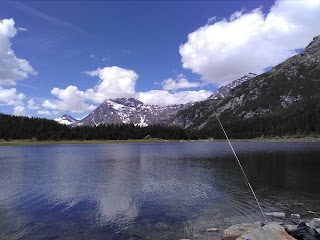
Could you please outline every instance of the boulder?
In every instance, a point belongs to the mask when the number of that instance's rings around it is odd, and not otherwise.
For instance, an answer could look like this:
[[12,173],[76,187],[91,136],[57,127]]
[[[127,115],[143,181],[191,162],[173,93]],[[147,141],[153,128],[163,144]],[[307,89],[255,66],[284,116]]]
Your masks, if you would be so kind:
[[295,240],[295,238],[294,238],[285,231],[284,227],[280,225],[277,223],[270,223],[249,233],[241,235],[242,236],[236,239],[239,240],[248,240],[246,239],[255,240],[271,240],[269,239],[276,240]]
[[248,240],[246,239],[255,240],[271,240],[269,239],[276,240],[295,240],[295,238],[291,237],[279,223],[273,222],[261,227],[261,223],[247,224],[240,224],[234,225],[225,230],[224,234],[222,238],[224,240]]
[[255,230],[261,227],[261,223],[246,223],[242,224],[237,224],[232,226],[225,230],[222,239],[225,240],[234,240],[241,236],[241,235]]

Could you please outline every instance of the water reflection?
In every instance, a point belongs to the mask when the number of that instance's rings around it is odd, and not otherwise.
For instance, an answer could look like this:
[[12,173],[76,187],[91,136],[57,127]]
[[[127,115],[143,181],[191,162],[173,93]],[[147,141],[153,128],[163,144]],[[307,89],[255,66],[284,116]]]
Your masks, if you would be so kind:
[[[261,220],[261,216],[246,186],[242,176],[227,144],[223,142],[217,143],[196,143],[134,144],[94,145],[71,145],[27,147],[2,147],[0,157],[0,238],[13,238],[36,239],[50,238],[73,239],[125,239],[135,236],[143,239],[192,238],[196,234],[198,239],[208,239],[205,229],[213,226],[222,228],[237,222]],[[261,201],[264,209],[277,211],[292,207],[292,196],[296,196],[295,201],[310,206],[314,209],[320,205],[319,191],[320,180],[317,176],[320,166],[318,158],[320,152],[319,143],[302,144],[298,143],[286,143],[280,144],[235,142],[234,146]],[[299,194],[303,190],[303,198]]]

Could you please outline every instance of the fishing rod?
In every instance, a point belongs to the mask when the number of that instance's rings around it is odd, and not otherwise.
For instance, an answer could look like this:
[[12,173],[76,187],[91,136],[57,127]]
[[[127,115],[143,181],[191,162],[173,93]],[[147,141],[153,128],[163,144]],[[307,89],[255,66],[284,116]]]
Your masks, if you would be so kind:
[[228,142],[233,153],[242,172],[245,178],[247,184],[250,190],[254,197],[255,201],[256,201],[263,216],[266,224],[268,223],[266,216],[264,213],[258,200],[250,183],[245,172],[237,155],[233,147],[225,130],[219,118],[217,113],[216,112],[216,117],[221,127]]

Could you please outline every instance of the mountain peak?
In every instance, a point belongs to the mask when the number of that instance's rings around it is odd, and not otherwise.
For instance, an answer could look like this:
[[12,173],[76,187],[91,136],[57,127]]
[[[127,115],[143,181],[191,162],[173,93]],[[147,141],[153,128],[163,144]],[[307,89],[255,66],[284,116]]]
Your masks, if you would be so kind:
[[61,124],[68,125],[72,124],[78,121],[69,115],[65,114],[62,117],[54,119],[56,121]]
[[186,107],[188,105],[170,105],[165,107],[156,105],[148,105],[136,99],[132,98],[117,98],[115,99],[107,99],[97,108],[86,117],[79,121],[73,124],[78,126],[82,125],[97,126],[103,124],[127,124],[131,123],[135,125],[143,126],[147,126],[150,124],[171,124],[176,113],[180,110]]
[[240,78],[235,80],[230,83],[226,85],[221,87],[208,98],[209,99],[213,99],[215,100],[224,98],[229,95],[230,95],[230,91],[234,88],[240,85],[244,82],[253,78],[257,76],[257,74],[249,72]]
[[143,105],[144,103],[134,98],[117,98],[115,99],[111,99],[113,100],[109,99],[112,101],[116,103],[124,105],[130,107],[137,107],[139,105]]

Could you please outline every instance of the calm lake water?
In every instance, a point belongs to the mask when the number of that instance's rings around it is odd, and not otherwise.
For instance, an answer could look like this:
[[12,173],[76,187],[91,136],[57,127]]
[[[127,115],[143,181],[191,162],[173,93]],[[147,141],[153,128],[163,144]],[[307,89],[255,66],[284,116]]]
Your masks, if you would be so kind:
[[[224,229],[232,224],[263,220],[258,208],[246,185],[243,177],[229,147],[226,142],[188,142],[184,143],[107,144],[91,145],[60,145],[13,147],[0,147],[0,239],[179,239],[183,238],[200,239],[217,239]],[[262,143],[234,142],[233,145],[239,157],[265,212],[280,211],[304,214],[308,210],[320,211],[320,143]],[[220,233],[206,233],[206,228],[215,227],[220,229]]]

